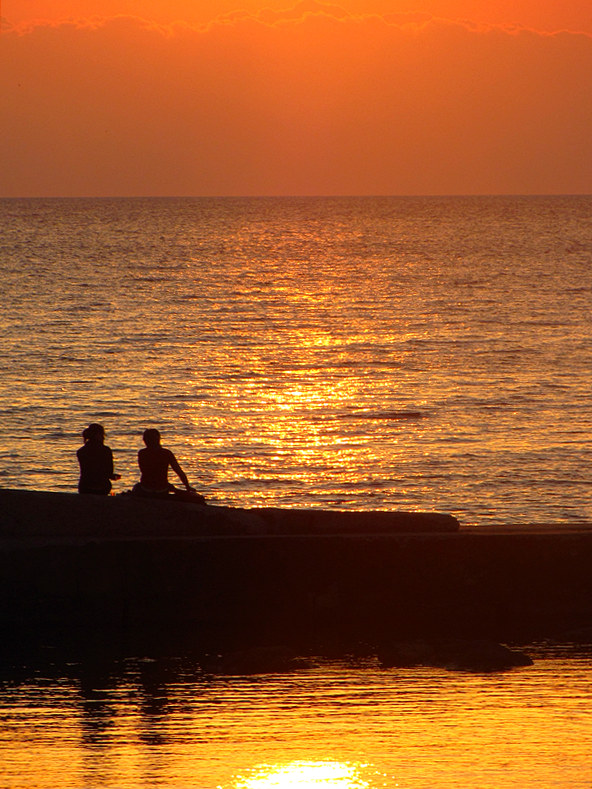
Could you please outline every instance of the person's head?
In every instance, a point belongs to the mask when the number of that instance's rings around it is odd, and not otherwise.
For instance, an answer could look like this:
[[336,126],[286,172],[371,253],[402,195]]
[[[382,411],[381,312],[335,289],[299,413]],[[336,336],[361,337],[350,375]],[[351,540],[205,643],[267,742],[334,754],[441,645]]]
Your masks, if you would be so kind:
[[82,435],[85,442],[90,441],[104,441],[105,437],[105,432],[104,428],[101,424],[95,423],[91,423],[88,427],[84,429]]
[[161,438],[160,433],[157,429],[153,428],[144,431],[143,436],[143,440],[147,447],[156,447],[160,446],[160,442]]

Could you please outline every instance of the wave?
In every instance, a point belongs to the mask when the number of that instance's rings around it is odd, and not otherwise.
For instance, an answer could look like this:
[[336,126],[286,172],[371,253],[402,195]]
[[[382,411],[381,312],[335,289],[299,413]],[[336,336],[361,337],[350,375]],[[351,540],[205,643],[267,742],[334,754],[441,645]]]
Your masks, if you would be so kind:
[[369,411],[355,412],[347,415],[347,417],[354,418],[370,419],[374,420],[378,419],[391,420],[407,420],[420,419],[426,416],[423,412],[412,410],[380,410],[378,411]]

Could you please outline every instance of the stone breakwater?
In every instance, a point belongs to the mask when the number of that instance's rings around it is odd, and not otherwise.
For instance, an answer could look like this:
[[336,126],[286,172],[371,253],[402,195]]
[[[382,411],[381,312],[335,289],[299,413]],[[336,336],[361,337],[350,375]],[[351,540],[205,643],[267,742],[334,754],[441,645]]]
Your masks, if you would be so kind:
[[452,516],[435,513],[399,513],[261,509],[243,510],[170,502],[137,500],[127,496],[102,497],[0,490],[0,627],[5,643],[66,642],[110,643],[136,649],[178,645],[206,650],[248,643],[293,644],[299,648],[355,651],[361,643],[382,651],[407,640],[453,638],[524,642],[541,638],[576,637],[592,629],[592,529],[588,526],[478,530],[462,528]]
[[169,497],[167,501],[139,498],[131,495],[99,496],[0,489],[0,542],[16,539],[22,544],[43,540],[57,542],[105,539],[230,537],[280,534],[286,536],[298,534],[319,535],[327,534],[456,532],[460,529],[458,521],[452,515],[437,513],[369,511],[362,512],[307,509],[256,508],[248,509],[199,505]]

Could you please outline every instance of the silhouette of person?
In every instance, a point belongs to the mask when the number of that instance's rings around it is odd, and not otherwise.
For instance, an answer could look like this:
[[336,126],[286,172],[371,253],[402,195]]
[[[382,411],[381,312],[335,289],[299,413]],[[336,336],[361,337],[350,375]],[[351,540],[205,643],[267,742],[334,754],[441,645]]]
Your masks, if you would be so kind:
[[[205,504],[205,499],[196,492],[190,485],[187,477],[173,453],[161,445],[161,434],[156,428],[144,430],[143,439],[146,447],[138,451],[138,462],[141,473],[140,482],[135,485],[132,492],[137,495],[153,497],[168,497],[170,492],[181,498]],[[185,487],[185,491],[180,490],[168,481],[168,473],[169,467],[175,472]]]
[[111,489],[111,481],[119,480],[122,476],[114,473],[113,455],[111,449],[104,444],[105,436],[104,426],[97,423],[91,423],[83,432],[84,445],[77,450],[77,456],[80,468],[80,477],[78,485],[78,492],[84,494],[109,495]]

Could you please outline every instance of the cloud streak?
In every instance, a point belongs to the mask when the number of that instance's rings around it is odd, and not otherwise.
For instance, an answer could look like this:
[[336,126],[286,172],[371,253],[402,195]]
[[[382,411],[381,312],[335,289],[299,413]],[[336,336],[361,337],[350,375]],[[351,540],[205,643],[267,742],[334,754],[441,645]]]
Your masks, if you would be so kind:
[[527,30],[468,26],[419,15],[388,17],[349,14],[334,6],[307,3],[282,13],[230,14],[198,30],[187,25],[160,26],[127,16],[85,24],[42,25],[3,34],[0,73],[6,119],[0,161],[0,192],[5,195],[354,194],[590,192],[592,188],[592,156],[588,142],[592,132],[592,37],[579,34],[542,34]]

